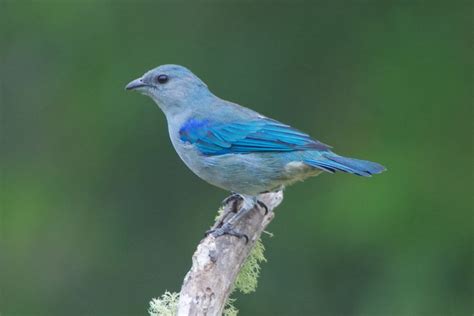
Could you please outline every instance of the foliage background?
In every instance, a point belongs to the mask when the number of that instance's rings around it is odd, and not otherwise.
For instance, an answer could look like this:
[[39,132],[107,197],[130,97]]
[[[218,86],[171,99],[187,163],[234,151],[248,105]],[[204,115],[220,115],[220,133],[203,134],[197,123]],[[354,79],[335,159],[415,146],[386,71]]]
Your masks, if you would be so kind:
[[158,64],[183,63],[204,79],[217,95],[240,103],[292,125],[335,147],[338,153],[383,162],[390,171],[371,179],[342,175],[324,175],[289,188],[270,230],[276,237],[265,240],[268,262],[264,265],[257,293],[237,298],[241,315],[465,315],[473,314],[473,174],[472,170],[473,5],[472,1],[348,1],[283,2],[257,1],[160,2],[152,1],[0,1],[1,63],[1,120],[0,315],[144,315],[149,301],[168,290],[178,291],[198,240],[213,220],[219,203],[227,194],[199,180],[180,162],[169,142],[163,115],[150,99],[122,90],[125,84]]

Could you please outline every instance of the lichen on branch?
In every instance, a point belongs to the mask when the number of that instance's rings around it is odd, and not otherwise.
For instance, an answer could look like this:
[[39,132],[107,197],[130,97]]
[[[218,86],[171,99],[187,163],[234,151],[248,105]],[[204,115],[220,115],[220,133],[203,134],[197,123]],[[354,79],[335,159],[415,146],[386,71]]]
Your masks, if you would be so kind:
[[[234,288],[233,292],[238,291],[247,294],[257,291],[256,290],[261,269],[261,263],[267,261],[264,255],[265,248],[260,238],[258,239],[251,251],[251,252],[239,273],[234,284]],[[179,299],[179,293],[166,291],[161,297],[152,299],[150,302],[149,312],[150,316],[173,316],[177,315],[177,311]],[[237,299],[229,298],[224,309],[223,316],[237,316],[238,310],[234,304]]]

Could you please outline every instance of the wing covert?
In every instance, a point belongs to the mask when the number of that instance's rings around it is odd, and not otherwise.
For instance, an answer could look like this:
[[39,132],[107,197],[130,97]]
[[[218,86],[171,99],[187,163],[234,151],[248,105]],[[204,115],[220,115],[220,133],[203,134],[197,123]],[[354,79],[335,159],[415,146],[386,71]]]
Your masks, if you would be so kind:
[[205,155],[220,155],[232,153],[275,152],[286,152],[304,150],[327,150],[331,147],[313,139],[307,134],[297,130],[289,126],[270,119],[261,119],[249,121],[237,121],[229,123],[218,123],[207,120],[189,119],[182,127],[179,132],[181,141],[192,143]]

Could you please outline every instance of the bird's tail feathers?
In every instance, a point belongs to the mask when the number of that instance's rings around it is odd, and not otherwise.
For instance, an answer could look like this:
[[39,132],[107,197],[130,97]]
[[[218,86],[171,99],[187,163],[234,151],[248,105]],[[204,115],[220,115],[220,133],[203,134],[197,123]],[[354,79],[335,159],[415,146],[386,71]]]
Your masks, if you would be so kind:
[[313,167],[332,173],[340,171],[357,175],[366,177],[370,177],[371,175],[381,173],[387,169],[383,166],[374,162],[345,157],[337,155],[331,152],[328,152],[315,159],[307,159],[303,162]]

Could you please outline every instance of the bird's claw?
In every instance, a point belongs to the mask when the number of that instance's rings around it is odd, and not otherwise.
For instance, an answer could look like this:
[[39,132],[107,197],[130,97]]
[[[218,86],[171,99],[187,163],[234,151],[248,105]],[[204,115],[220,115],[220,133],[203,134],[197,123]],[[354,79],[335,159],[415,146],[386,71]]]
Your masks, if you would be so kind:
[[235,202],[242,199],[242,196],[236,193],[233,193],[227,197],[222,201],[222,205],[224,206],[233,202]]
[[211,235],[215,238],[226,235],[233,236],[239,238],[245,238],[246,245],[249,241],[249,237],[245,234],[235,231],[233,227],[229,225],[225,224],[221,227],[216,229],[213,229],[206,231],[205,235],[206,237],[210,235]]
[[264,216],[265,214],[266,216],[269,212],[269,210],[265,203],[259,200],[257,200],[257,205],[265,210]]

